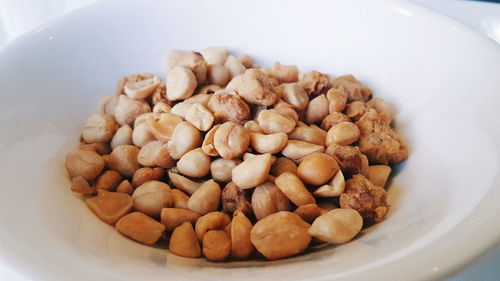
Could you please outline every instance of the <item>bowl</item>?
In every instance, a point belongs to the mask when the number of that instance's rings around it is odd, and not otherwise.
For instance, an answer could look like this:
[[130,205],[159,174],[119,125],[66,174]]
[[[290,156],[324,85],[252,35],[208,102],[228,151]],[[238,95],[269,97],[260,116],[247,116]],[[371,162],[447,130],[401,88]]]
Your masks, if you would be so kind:
[[[397,280],[432,280],[453,273],[482,254],[499,240],[500,190],[500,116],[498,112],[500,85],[500,48],[493,42],[475,33],[460,23],[410,3],[399,1],[257,1],[251,4],[246,1],[112,1],[101,2],[58,19],[33,31],[0,50],[0,178],[2,182],[0,201],[0,261],[22,275],[36,280],[234,280]],[[123,237],[89,211],[80,197],[72,195],[64,166],[64,154],[76,147],[86,117],[95,112],[98,101],[104,95],[114,92],[117,79],[125,75],[144,71],[165,76],[164,55],[168,49],[199,49],[216,45],[224,45],[237,54],[251,54],[260,65],[269,65],[275,61],[297,65],[301,71],[317,70],[338,75],[352,73],[374,90],[375,96],[384,98],[398,108],[397,129],[409,142],[412,156],[397,169],[389,189],[390,212],[386,220],[364,231],[356,240],[341,246],[330,246],[317,251],[280,261],[248,261],[216,263],[174,256],[161,247],[147,247]]]

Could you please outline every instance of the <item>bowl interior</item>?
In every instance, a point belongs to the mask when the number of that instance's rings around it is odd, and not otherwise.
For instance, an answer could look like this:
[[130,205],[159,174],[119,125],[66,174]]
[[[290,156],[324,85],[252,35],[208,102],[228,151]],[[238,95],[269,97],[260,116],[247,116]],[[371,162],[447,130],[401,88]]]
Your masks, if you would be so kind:
[[[413,5],[395,1],[315,1],[263,2],[253,5],[226,1],[146,1],[139,6],[134,2],[107,1],[77,12],[39,29],[10,45],[0,52],[0,176],[3,180],[3,194],[0,198],[0,242],[3,259],[23,274],[45,280],[86,280],[94,278],[109,280],[150,280],[203,278],[208,280],[261,278],[278,280],[303,279],[370,278],[370,273],[400,259],[411,259],[413,254],[449,235],[493,191],[498,193],[498,165],[499,121],[495,114],[495,94],[500,88],[500,80],[494,77],[500,72],[500,56],[497,49],[462,26]],[[64,155],[75,148],[86,117],[95,111],[100,97],[114,91],[117,80],[127,74],[149,72],[165,76],[164,53],[170,49],[199,49],[215,45],[225,45],[237,54],[250,54],[261,65],[270,65],[275,61],[297,65],[302,72],[317,70],[337,75],[352,73],[374,90],[374,96],[386,99],[398,108],[397,129],[411,146],[411,158],[398,167],[389,189],[390,213],[385,221],[364,231],[357,240],[344,245],[326,247],[301,256],[274,262],[255,261],[245,262],[211,263],[201,259],[186,259],[172,255],[164,249],[144,246],[126,239],[91,213],[80,198],[71,193],[64,166]],[[419,260],[414,268],[394,269],[408,272],[425,267]]]

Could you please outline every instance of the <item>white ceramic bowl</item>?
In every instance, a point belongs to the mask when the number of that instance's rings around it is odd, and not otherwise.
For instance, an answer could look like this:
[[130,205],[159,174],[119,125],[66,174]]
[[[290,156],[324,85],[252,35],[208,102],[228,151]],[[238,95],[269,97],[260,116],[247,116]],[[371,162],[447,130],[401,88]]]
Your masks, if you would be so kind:
[[[34,31],[0,50],[0,175],[2,190],[0,197],[0,260],[27,277],[37,280],[226,280],[412,280],[435,279],[454,271],[481,254],[500,238],[500,181],[499,176],[500,106],[500,51],[497,45],[454,21],[412,4],[398,1],[199,1],[115,1],[101,3],[73,13]],[[388,218],[351,243],[280,261],[212,263],[199,259],[186,259],[169,254],[166,250],[144,246],[123,237],[92,214],[80,199],[70,192],[63,164],[64,153],[75,148],[85,118],[94,111],[101,96],[114,91],[116,81],[123,75],[145,71],[164,76],[163,56],[167,49],[199,49],[213,45],[225,45],[238,54],[248,53],[255,57],[259,64],[270,65],[274,60],[297,64],[302,71],[314,69],[335,74],[353,73],[373,89],[376,96],[386,99],[398,107],[397,128],[410,142],[412,156],[398,169],[389,191],[391,209]]]

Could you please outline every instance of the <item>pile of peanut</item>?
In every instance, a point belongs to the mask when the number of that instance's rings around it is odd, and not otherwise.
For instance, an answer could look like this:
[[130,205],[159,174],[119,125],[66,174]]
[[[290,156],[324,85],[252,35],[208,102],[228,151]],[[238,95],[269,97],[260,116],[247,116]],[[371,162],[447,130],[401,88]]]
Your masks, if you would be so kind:
[[383,221],[388,209],[384,187],[391,171],[390,166],[408,158],[407,146],[391,126],[395,110],[384,100],[372,97],[372,91],[351,75],[336,77],[315,71],[301,74],[295,65],[283,65],[277,62],[270,68],[256,66],[249,56],[234,57],[224,47],[211,47],[200,52],[182,51],[169,51],[166,62],[170,70],[165,80],[148,73],[126,76],[119,81],[117,93],[104,97],[99,113],[90,116],[85,124],[79,150],[67,154],[65,166],[72,180],[71,191],[84,195],[86,204],[101,220],[116,227],[121,234],[144,244],[153,245],[161,239],[168,241],[170,253],[193,258],[203,256],[212,261],[264,257],[272,260],[294,256],[319,243],[346,243],[355,237],[367,223]]

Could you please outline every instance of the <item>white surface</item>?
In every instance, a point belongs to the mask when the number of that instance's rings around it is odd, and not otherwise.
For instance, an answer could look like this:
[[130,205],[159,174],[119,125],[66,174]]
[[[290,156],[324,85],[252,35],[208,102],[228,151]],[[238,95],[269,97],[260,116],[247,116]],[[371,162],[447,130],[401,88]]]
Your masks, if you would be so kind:
[[[118,77],[129,73],[147,71],[163,74],[161,59],[164,50],[170,47],[183,48],[223,44],[237,51],[255,54],[260,63],[268,64],[274,60],[297,63],[303,71],[312,67],[337,74],[352,72],[368,83],[378,95],[394,102],[401,111],[398,122],[403,133],[411,142],[413,155],[391,186],[392,214],[389,219],[353,243],[281,262],[255,271],[240,264],[232,264],[233,269],[215,278],[262,278],[276,273],[276,280],[333,274],[328,278],[354,276],[370,280],[374,275],[391,280],[439,276],[464,262],[464,256],[474,255],[491,245],[491,234],[500,231],[494,216],[500,210],[493,200],[499,196],[498,162],[500,137],[496,93],[500,87],[495,75],[500,69],[500,54],[497,46],[484,41],[461,26],[411,5],[394,2],[367,3],[368,7],[336,2],[331,9],[304,13],[298,2],[289,3],[278,21],[271,2],[264,11],[256,6],[246,8],[251,12],[261,12],[258,22],[241,14],[231,14],[223,19],[210,17],[210,7],[198,7],[187,1],[167,8],[159,3],[137,7],[128,4],[108,2],[77,13],[16,42],[0,51],[0,175],[4,181],[4,196],[0,198],[0,243],[2,260],[24,274],[48,280],[87,280],[93,276],[110,280],[125,273],[124,280],[202,277],[209,281],[224,265],[199,268],[202,261],[182,261],[177,257],[130,242],[96,219],[66,188],[67,182],[61,169],[63,155],[75,140],[83,120],[95,107],[98,97],[112,90]],[[314,15],[315,20],[304,20],[299,29],[288,30],[286,16]],[[19,210],[18,201],[9,198],[22,198],[26,207]],[[241,11],[231,1],[223,5]],[[180,23],[185,23],[184,32],[178,32]],[[325,39],[324,32],[336,34]],[[204,22],[193,26],[194,19]],[[361,32],[367,36],[351,36]],[[243,28],[243,33],[236,32],[236,28]],[[333,30],[321,30],[332,25]],[[189,11],[191,18],[183,17]],[[112,12],[114,21],[108,21]],[[295,51],[302,50],[299,57]]]

